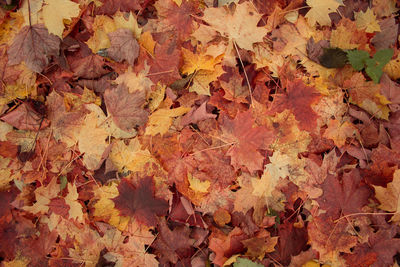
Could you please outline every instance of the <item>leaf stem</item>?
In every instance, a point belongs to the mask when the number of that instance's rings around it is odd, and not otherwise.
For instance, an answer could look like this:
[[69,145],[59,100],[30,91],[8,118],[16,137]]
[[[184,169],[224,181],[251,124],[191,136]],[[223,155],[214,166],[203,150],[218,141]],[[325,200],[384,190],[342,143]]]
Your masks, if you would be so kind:
[[233,44],[234,46],[243,70],[245,76],[249,91],[250,99],[250,103],[251,107],[254,107],[253,104],[252,90],[248,76],[246,71],[242,60],[237,46],[235,41],[233,41]]

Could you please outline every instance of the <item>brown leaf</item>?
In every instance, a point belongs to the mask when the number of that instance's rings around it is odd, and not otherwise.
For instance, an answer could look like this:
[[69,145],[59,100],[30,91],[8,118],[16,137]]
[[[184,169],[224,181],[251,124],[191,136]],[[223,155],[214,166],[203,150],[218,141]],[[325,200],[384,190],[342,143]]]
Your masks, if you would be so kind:
[[59,54],[60,40],[57,36],[50,34],[43,24],[35,24],[37,25],[23,27],[15,37],[13,42],[8,51],[8,64],[13,65],[19,64],[23,60],[31,70],[40,73],[48,65],[50,56],[55,56]]
[[43,129],[50,125],[50,121],[43,117],[43,116],[33,109],[31,105],[27,102],[24,102],[12,111],[0,117],[4,121],[16,128],[23,130],[29,130],[38,131],[39,129]]
[[109,57],[118,62],[123,62],[121,61],[126,60],[130,65],[134,65],[134,62],[139,55],[139,45],[133,34],[131,30],[127,29],[119,29],[116,31],[108,34],[111,41],[111,47],[107,51]]
[[135,127],[144,125],[148,119],[148,113],[143,107],[145,103],[145,92],[139,89],[130,94],[128,87],[124,84],[120,84],[117,88],[113,89],[107,89],[104,94],[105,103],[108,111],[113,118],[116,125],[123,130],[128,131],[132,130]]

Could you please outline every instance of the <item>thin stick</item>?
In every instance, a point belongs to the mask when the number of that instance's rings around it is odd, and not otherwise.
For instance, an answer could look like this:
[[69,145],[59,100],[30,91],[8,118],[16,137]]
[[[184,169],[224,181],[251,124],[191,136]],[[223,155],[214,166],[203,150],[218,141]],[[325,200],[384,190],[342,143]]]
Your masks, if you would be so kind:
[[236,144],[238,142],[231,142],[233,143],[228,143],[223,145],[212,147],[211,147],[197,151],[190,154],[188,155],[193,155],[206,151],[220,148]]
[[28,5],[28,13],[29,23],[30,29],[32,27],[31,20],[31,11],[30,4],[30,0],[27,1]]
[[363,215],[394,215],[399,213],[395,212],[389,213],[385,212],[387,213],[356,213],[350,214],[343,216],[333,222],[336,223],[341,220],[348,217]]
[[253,102],[252,89],[251,87],[248,76],[247,74],[242,60],[238,49],[235,41],[233,41],[234,46],[238,56],[240,62],[244,72],[245,76],[249,91],[250,99],[250,103],[251,107],[255,107],[253,106]]

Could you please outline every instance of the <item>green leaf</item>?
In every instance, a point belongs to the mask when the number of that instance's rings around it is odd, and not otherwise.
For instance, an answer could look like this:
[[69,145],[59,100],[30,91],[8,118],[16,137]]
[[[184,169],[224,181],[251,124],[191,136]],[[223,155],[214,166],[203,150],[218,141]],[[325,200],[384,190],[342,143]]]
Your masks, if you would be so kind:
[[355,70],[360,71],[364,68],[366,60],[370,58],[370,56],[368,52],[363,50],[350,50],[348,51],[347,52],[347,56],[348,60],[351,64]]
[[381,77],[383,73],[383,67],[389,62],[393,55],[393,50],[391,49],[385,49],[377,51],[372,59],[367,59],[365,63],[366,63],[366,70],[365,70],[368,75],[375,83],[379,83]]
[[60,181],[60,189],[61,191],[66,187],[68,180],[67,182],[67,177],[63,175],[64,176],[61,176],[59,177]]
[[382,71],[383,66],[376,64],[377,62],[373,59],[367,59],[366,64],[367,66],[365,70],[367,74],[375,83],[379,83],[380,78],[383,73],[383,69]]
[[343,67],[346,63],[347,61],[347,57],[346,52],[339,48],[324,48],[324,52],[323,53],[319,59],[321,65],[327,68],[339,68]]
[[378,65],[382,65],[382,68],[389,62],[393,55],[393,49],[383,49],[376,52],[373,58],[378,64]]
[[237,258],[236,262],[232,265],[235,267],[264,267],[264,265],[256,263],[244,258]]

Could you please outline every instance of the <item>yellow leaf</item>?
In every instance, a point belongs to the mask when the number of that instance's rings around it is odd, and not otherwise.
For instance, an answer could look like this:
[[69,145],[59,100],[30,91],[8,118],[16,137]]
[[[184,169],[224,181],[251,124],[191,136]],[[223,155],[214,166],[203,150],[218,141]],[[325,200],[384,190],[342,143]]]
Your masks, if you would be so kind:
[[133,171],[131,172],[141,171],[146,163],[149,162],[154,161],[153,157],[147,149],[143,150],[141,149],[141,145],[136,137],[130,141],[130,143],[126,146],[123,140],[119,140],[114,143],[109,157],[114,165],[117,167],[119,172],[122,172],[128,170]]
[[376,16],[370,8],[368,8],[365,13],[362,11],[354,13],[355,19],[356,24],[358,29],[365,29],[365,32],[370,33],[376,32],[380,32],[381,30],[379,25],[376,19]]
[[64,20],[69,20],[74,17],[78,16],[80,12],[79,4],[68,0],[45,0],[45,4],[43,7],[43,13],[44,21],[45,25],[49,32],[62,38],[62,34],[64,30]]
[[49,208],[48,204],[50,204],[51,199],[56,197],[60,191],[60,187],[57,183],[57,180],[54,176],[53,178],[47,186],[42,186],[38,188],[35,190],[35,194],[36,202],[31,206],[27,206],[23,207],[23,210],[25,210],[34,214],[39,214],[37,213],[43,214],[48,212]]
[[163,135],[167,132],[172,123],[173,118],[176,117],[180,116],[190,111],[191,109],[192,108],[180,107],[179,108],[173,109],[160,109],[151,114],[148,121],[145,133],[147,135],[151,135],[153,136],[159,134]]
[[81,128],[78,139],[79,144],[78,147],[80,152],[84,153],[83,158],[83,162],[87,168],[92,170],[96,168],[100,162],[102,155],[105,150],[107,146],[106,140],[109,134],[107,132],[102,126],[104,121],[102,117],[100,117],[101,113],[98,109],[100,108],[93,104],[87,106],[93,108],[92,112],[86,115],[83,125]]
[[19,252],[12,261],[3,261],[2,263],[4,267],[24,267],[29,266],[29,264],[31,260],[28,258],[23,257]]
[[183,47],[181,50],[184,63],[180,71],[184,74],[191,74],[199,70],[204,70],[213,71],[216,64],[215,60],[212,56],[199,52],[194,53],[187,49]]
[[126,17],[125,13],[119,11],[118,10],[113,17],[116,29],[128,29],[132,31],[136,39],[139,39],[141,35],[142,30],[138,25],[136,17],[134,16],[132,12],[130,12],[128,17],[126,19]]
[[94,199],[99,199],[94,205],[94,211],[93,215],[95,219],[101,221],[105,221],[119,229],[119,230],[124,231],[129,223],[130,219],[129,217],[124,217],[119,215],[119,210],[115,209],[115,205],[112,199],[118,196],[119,192],[117,187],[117,183],[110,183],[110,184],[99,187],[94,191],[95,195]]
[[252,184],[253,190],[252,194],[258,197],[271,197],[274,190],[279,181],[279,177],[277,177],[273,178],[267,170],[265,169],[261,179],[257,178],[252,178]]
[[208,23],[211,27],[222,35],[228,37],[231,42],[234,42],[241,48],[249,50],[253,50],[253,43],[262,42],[264,37],[267,33],[267,29],[263,27],[257,27],[257,25],[262,16],[262,15],[257,12],[252,4],[248,2],[244,2],[244,3],[236,5],[236,9],[232,12],[225,8],[209,8],[205,9],[202,19]]
[[153,39],[151,33],[148,31],[147,31],[140,35],[139,42],[146,50],[148,52],[154,57],[154,50],[156,43]]
[[210,97],[210,91],[209,84],[214,81],[217,80],[218,77],[224,73],[223,67],[219,64],[218,63],[213,71],[203,70],[198,71],[194,76],[193,81],[193,83],[189,89],[189,92],[195,92],[199,95],[209,95]]
[[400,185],[400,170],[396,170],[393,175],[393,180],[390,184],[389,182],[386,187],[374,186],[375,190],[375,196],[381,204],[379,207],[381,209],[390,212],[397,212],[391,219],[391,221],[400,222]]
[[349,20],[347,21],[342,20],[339,24],[336,29],[332,30],[331,34],[330,43],[332,47],[335,47],[343,49],[353,49],[358,48],[359,44],[352,42],[354,37],[354,32],[356,29],[356,27],[354,22]]
[[352,123],[345,121],[347,122],[341,123],[336,119],[334,120],[330,120],[328,127],[324,133],[323,137],[330,139],[332,139],[337,147],[343,147],[346,143],[346,139],[349,138],[360,135],[359,134],[357,129]]
[[94,20],[93,27],[94,33],[89,39],[86,43],[93,53],[97,53],[100,49],[105,49],[110,47],[111,45],[110,41],[108,37],[108,33],[115,32],[116,28],[114,21],[109,16],[101,15],[97,15]]
[[173,0],[173,2],[174,2],[180,7],[182,3],[182,0]]
[[103,15],[97,15],[94,20],[93,27],[94,33],[86,43],[93,52],[96,53],[100,50],[109,48],[111,45],[110,40],[108,34],[113,32],[119,29],[127,29],[131,30],[137,40],[140,36],[141,30],[138,26],[136,19],[131,12],[126,20],[122,12],[117,12],[113,18]]
[[146,76],[149,70],[149,66],[146,65],[146,66],[141,72],[137,73],[134,72],[131,67],[128,67],[128,70],[124,73],[119,76],[115,81],[118,84],[125,84],[129,89],[129,93],[133,93],[134,91],[139,90],[150,91],[152,86],[155,84]]
[[193,177],[191,173],[188,173],[188,180],[190,185],[189,186],[193,191],[203,193],[207,193],[210,186],[210,182],[206,180],[207,181],[201,181],[198,179],[194,177]]
[[305,17],[308,21],[311,26],[315,26],[317,22],[322,26],[327,26],[331,25],[331,20],[329,16],[329,13],[336,12],[337,8],[341,5],[344,5],[342,1],[343,0],[323,0],[325,1],[317,0],[307,0],[307,5],[311,7],[311,8],[308,12]]
[[398,54],[396,58],[389,61],[389,63],[385,65],[384,69],[383,69],[385,73],[387,73],[391,79],[395,80],[400,78],[400,54]]
[[64,198],[66,203],[70,208],[69,211],[69,218],[71,219],[75,219],[80,223],[84,223],[83,218],[82,205],[79,203],[78,198],[78,194],[77,189],[75,184],[68,183],[68,193],[66,197]]
[[155,111],[160,105],[163,100],[164,99],[166,86],[160,83],[158,83],[156,87],[156,90],[151,92],[149,95],[149,108],[151,112]]

